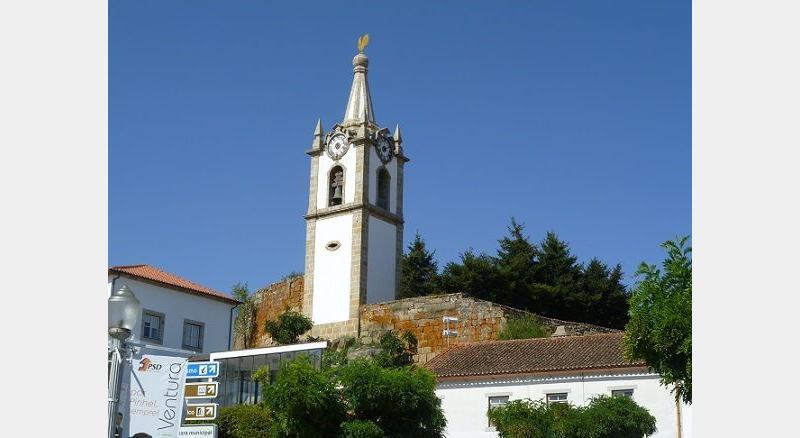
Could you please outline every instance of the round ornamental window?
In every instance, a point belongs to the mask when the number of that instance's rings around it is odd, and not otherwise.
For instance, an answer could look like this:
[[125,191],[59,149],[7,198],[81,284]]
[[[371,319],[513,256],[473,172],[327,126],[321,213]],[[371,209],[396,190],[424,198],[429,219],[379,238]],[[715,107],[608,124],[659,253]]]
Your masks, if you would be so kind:
[[329,241],[325,246],[326,249],[330,251],[334,251],[338,249],[341,245],[341,243],[337,241]]

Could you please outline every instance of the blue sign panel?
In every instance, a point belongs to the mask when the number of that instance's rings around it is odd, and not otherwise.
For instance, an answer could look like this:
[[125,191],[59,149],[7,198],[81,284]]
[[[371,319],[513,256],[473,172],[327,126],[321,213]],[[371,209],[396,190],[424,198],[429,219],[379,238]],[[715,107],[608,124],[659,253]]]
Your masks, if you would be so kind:
[[186,377],[187,379],[194,378],[216,378],[219,374],[219,362],[215,361],[211,361],[207,362],[190,362],[187,368]]

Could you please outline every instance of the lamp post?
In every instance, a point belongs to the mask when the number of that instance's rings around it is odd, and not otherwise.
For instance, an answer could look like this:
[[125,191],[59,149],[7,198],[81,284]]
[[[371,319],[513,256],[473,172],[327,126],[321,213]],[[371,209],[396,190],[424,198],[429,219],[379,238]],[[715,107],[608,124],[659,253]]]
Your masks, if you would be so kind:
[[126,350],[125,341],[130,337],[139,317],[141,307],[140,303],[129,287],[124,285],[116,291],[113,291],[108,300],[108,333],[111,338],[111,361],[109,373],[108,438],[115,438],[116,424],[116,413],[119,401],[120,379],[123,374],[120,369],[124,367],[124,355],[122,351]]

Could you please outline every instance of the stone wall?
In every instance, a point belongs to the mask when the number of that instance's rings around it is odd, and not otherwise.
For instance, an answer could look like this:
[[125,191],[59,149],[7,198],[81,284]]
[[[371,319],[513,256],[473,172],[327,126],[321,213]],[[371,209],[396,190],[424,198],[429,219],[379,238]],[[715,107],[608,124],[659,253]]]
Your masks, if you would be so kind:
[[[291,310],[302,313],[303,297],[303,276],[298,277],[291,277],[267,286],[254,293],[254,299],[257,309],[255,330],[252,338],[248,344],[249,348],[257,348],[271,345],[272,341],[270,336],[265,333],[265,321],[277,319],[279,315],[287,310]],[[243,342],[238,337],[234,344],[234,349],[240,349],[244,348]]]
[[[537,318],[540,323],[552,332],[559,326],[564,326],[567,335],[576,335],[616,331],[608,328],[588,324],[564,321],[543,317],[520,310],[456,293],[412,298],[361,306],[360,339],[363,343],[377,342],[382,333],[388,330],[409,331],[417,337],[418,347],[415,359],[418,363],[425,363],[450,345],[482,341],[497,340],[509,317],[528,314]],[[445,338],[442,333],[445,328],[444,316],[458,317],[458,322],[449,323],[450,329],[458,331],[457,336]]]
[[[578,335],[616,331],[611,329],[590,324],[548,318],[510,307],[470,297],[461,293],[410,298],[360,306],[358,318],[339,323],[316,325],[309,335],[333,341],[343,333],[342,328],[347,328],[346,333],[357,333],[362,344],[374,344],[387,330],[408,331],[414,334],[419,342],[415,360],[419,363],[425,363],[450,345],[483,341],[496,340],[509,318],[525,314],[533,316],[552,333],[559,326],[564,326],[566,335]],[[272,345],[272,339],[263,331],[266,321],[275,319],[287,309],[303,313],[304,280],[302,276],[283,280],[265,287],[254,293],[257,308],[256,329],[250,347],[255,348]],[[450,323],[450,329],[458,332],[457,336],[445,338],[442,333],[445,328],[443,316],[457,317],[459,322]],[[234,341],[234,349],[243,349],[243,344],[239,338]]]

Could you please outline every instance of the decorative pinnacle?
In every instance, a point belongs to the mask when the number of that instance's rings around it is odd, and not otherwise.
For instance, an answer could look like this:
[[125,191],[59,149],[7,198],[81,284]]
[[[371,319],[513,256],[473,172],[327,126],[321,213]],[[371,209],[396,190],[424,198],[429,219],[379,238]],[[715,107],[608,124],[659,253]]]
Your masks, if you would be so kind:
[[323,146],[323,131],[321,121],[319,117],[314,132],[314,138],[312,142],[312,149],[321,149]]
[[393,137],[394,141],[398,144],[402,143],[402,137],[399,125],[399,122],[396,126],[395,131]]

